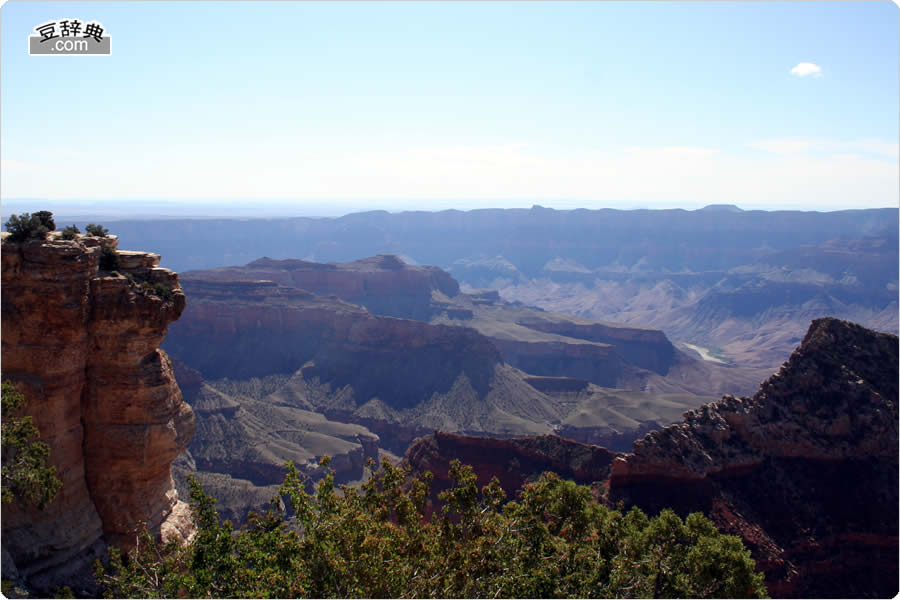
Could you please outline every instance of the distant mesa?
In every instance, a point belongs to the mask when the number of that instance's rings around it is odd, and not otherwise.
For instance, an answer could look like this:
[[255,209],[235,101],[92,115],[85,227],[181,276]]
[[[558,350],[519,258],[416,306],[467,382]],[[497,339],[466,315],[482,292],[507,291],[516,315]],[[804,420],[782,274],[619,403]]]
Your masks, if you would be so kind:
[[711,204],[699,209],[700,211],[713,212],[730,212],[735,213],[744,211],[736,205],[730,204]]

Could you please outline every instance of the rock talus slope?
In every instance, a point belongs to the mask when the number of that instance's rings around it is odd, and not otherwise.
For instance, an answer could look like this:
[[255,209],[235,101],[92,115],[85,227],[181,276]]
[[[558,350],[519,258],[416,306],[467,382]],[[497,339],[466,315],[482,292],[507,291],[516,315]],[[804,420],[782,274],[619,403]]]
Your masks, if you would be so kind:
[[2,524],[5,567],[13,563],[19,575],[39,587],[67,582],[66,576],[86,569],[105,543],[128,545],[136,528],[143,523],[156,532],[184,537],[191,533],[187,506],[176,498],[170,467],[177,454],[184,449],[194,433],[194,413],[183,401],[166,354],[158,348],[169,326],[184,310],[185,300],[175,273],[158,267],[159,255],[137,252],[121,252],[119,271],[139,281],[163,285],[172,292],[168,300],[146,290],[124,276],[98,269],[103,245],[116,246],[117,239],[84,237],[66,242],[55,233],[46,240],[15,243],[2,234],[2,378],[12,380],[26,397],[26,408],[51,450],[49,459],[63,483],[60,493],[44,511],[5,504]]

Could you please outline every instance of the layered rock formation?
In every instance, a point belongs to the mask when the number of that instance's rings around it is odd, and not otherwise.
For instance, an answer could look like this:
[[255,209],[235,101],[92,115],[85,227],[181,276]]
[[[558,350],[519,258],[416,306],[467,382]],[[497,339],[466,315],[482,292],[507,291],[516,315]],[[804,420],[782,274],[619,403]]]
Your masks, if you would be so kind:
[[843,597],[893,596],[898,590],[898,341],[895,335],[876,333],[837,319],[815,320],[803,341],[787,363],[750,398],[727,397],[686,414],[686,422],[652,433],[634,444],[634,453],[616,460],[611,470],[609,499],[656,510],[668,506],[682,512],[701,510],[708,513],[724,531],[742,536],[765,573],[772,596]]
[[362,308],[331,298],[321,297],[268,281],[252,282],[222,282],[200,281],[185,277],[183,283],[192,300],[183,320],[174,326],[166,344],[171,353],[202,373],[205,378],[246,378],[277,373],[292,373],[306,364],[309,376],[341,387],[351,383],[364,402],[380,394],[391,407],[401,409],[416,405],[436,390],[444,391],[450,388],[460,373],[464,373],[476,389],[485,390],[495,365],[502,362],[499,352],[489,341],[472,329],[435,325],[417,321],[374,316]]
[[255,260],[242,267],[226,267],[195,273],[184,273],[190,277],[200,276],[210,281],[269,280],[287,286],[302,289],[320,295],[332,295],[351,303],[365,306],[376,314],[428,321],[432,315],[431,299],[433,289],[451,298],[459,293],[459,285],[450,275],[437,267],[408,265],[394,255],[381,255],[346,263],[319,263],[293,259],[277,260],[266,258]]
[[26,397],[26,408],[51,450],[49,459],[64,484],[56,499],[43,511],[5,504],[3,512],[3,548],[20,575],[39,587],[58,584],[89,567],[106,542],[126,546],[142,523],[158,533],[183,537],[191,532],[187,506],[177,500],[170,469],[171,463],[194,435],[193,411],[183,401],[166,354],[158,349],[170,323],[179,317],[186,303],[175,273],[158,267],[158,254],[121,251],[119,273],[99,270],[103,246],[116,247],[116,237],[63,240],[54,232],[44,241],[11,242],[4,232],[2,246],[2,378],[12,380]]

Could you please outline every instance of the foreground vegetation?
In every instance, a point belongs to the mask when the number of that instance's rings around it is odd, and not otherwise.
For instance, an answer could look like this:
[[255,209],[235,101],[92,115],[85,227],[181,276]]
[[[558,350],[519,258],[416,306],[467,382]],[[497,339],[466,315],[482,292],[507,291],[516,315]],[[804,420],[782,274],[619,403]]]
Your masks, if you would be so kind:
[[335,597],[766,597],[762,578],[739,538],[723,535],[702,514],[692,514],[684,521],[668,509],[652,519],[636,508],[624,513],[594,503],[589,489],[548,473],[525,487],[517,500],[509,503],[496,480],[478,490],[472,469],[455,461],[450,471],[455,485],[440,494],[442,509],[426,519],[431,476],[410,479],[406,471],[385,461],[359,491],[344,486],[336,491],[331,474],[321,481],[313,494],[307,494],[292,463],[280,491],[288,506],[276,499],[267,514],[251,516],[250,524],[236,533],[229,522],[219,523],[213,500],[192,479],[190,504],[197,533],[189,545],[158,544],[148,532],[139,536],[137,547],[126,556],[113,549],[108,567],[97,564],[96,576],[109,597]]
[[49,446],[39,440],[40,433],[34,424],[31,416],[22,414],[24,397],[11,381],[2,381],[2,479],[2,500],[3,504],[16,501],[22,505],[31,505],[43,510],[56,495],[62,484],[55,474],[55,467],[47,465]]

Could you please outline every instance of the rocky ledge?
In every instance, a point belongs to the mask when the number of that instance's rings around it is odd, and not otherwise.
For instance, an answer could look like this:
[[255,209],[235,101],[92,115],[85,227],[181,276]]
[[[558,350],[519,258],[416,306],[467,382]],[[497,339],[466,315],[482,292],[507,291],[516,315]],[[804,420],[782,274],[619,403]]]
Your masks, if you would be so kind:
[[186,303],[175,273],[159,267],[158,254],[121,251],[115,272],[99,269],[105,248],[115,250],[118,239],[83,236],[64,241],[56,231],[45,239],[15,243],[2,234],[2,377],[13,381],[26,398],[26,408],[50,448],[50,461],[64,485],[54,500],[44,511],[4,504],[2,527],[5,578],[16,575],[41,590],[72,581],[72,577],[85,571],[107,543],[124,546],[132,542],[135,529],[144,524],[161,535],[183,537],[191,535],[187,506],[177,498],[169,466],[186,446],[194,433],[194,413],[183,401],[167,355],[158,349],[170,323],[180,316]]

